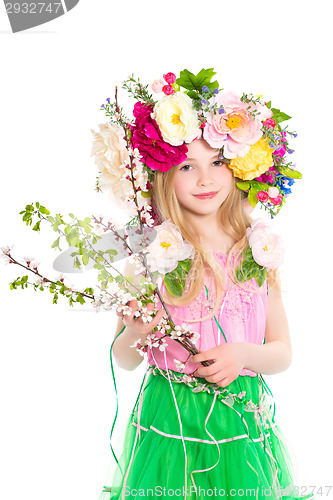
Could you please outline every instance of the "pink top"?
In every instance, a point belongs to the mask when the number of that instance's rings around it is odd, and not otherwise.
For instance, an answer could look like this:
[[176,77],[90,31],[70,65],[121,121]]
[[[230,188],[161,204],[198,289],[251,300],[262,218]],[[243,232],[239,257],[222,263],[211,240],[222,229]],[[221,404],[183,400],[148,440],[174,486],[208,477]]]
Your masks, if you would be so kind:
[[[225,290],[221,304],[215,316],[221,327],[228,342],[247,342],[262,344],[264,340],[267,309],[267,278],[260,288],[254,278],[242,284],[246,290],[234,284],[226,273],[226,281]],[[190,353],[174,340],[168,337],[164,337],[167,344],[164,353],[157,347],[148,348],[147,354],[149,365],[157,365],[163,369],[169,369],[188,374],[193,373],[201,363],[186,362],[185,367],[181,371],[174,363],[174,358],[184,363]],[[208,300],[214,305],[215,291],[213,284],[210,279],[206,284],[208,291],[208,297],[204,286],[198,298],[189,305],[181,307],[166,304],[175,324],[180,325],[188,320],[198,319],[208,315],[211,309]],[[201,351],[205,351],[226,342],[213,316],[212,318],[201,322],[188,323],[190,329],[200,334],[194,345]],[[227,255],[221,252],[211,251],[221,265],[226,268]],[[239,375],[257,376],[255,372],[244,368]],[[164,290],[165,283],[161,282],[160,291]],[[234,261],[234,253],[231,257],[231,266]],[[161,337],[161,333],[157,331],[154,335]],[[161,303],[158,299],[158,307],[161,307]],[[164,360],[166,355],[167,367]]]

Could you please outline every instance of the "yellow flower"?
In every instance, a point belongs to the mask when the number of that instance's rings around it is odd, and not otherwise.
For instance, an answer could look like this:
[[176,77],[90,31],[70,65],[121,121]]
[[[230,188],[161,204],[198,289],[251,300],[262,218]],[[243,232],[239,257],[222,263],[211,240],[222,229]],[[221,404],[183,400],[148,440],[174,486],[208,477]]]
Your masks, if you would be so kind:
[[272,153],[274,149],[269,146],[268,139],[261,139],[251,146],[250,151],[243,157],[238,157],[231,160],[229,166],[233,171],[235,177],[239,177],[243,180],[251,180],[261,175],[271,167],[273,163]]

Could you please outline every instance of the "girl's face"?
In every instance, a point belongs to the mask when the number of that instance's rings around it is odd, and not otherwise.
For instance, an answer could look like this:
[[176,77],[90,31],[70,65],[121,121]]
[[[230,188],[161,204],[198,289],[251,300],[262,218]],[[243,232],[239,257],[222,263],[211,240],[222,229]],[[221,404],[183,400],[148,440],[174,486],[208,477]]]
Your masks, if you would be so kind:
[[[233,186],[234,178],[232,170],[219,159],[219,154],[218,149],[211,148],[203,138],[195,140],[188,145],[187,160],[175,167],[177,170],[174,179],[174,188],[178,201],[182,208],[194,214],[201,215],[207,215],[216,213],[223,202],[224,202]],[[212,196],[199,197],[197,196],[208,193],[217,193]]]

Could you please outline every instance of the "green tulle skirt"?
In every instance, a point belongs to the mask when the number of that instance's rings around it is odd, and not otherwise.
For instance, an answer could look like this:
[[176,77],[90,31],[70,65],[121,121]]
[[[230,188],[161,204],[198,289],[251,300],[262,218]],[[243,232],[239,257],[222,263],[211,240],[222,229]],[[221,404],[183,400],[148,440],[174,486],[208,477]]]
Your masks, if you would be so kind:
[[149,367],[142,388],[127,424],[122,440],[122,450],[109,483],[105,485],[99,500],[169,497],[184,499],[220,498],[293,499],[316,498],[308,491],[301,491],[302,486],[296,483],[296,473],[286,438],[274,420],[275,409],[270,392],[261,375],[252,376],[240,376],[225,388],[209,383],[203,378],[184,377],[177,372],[161,370],[156,367]]

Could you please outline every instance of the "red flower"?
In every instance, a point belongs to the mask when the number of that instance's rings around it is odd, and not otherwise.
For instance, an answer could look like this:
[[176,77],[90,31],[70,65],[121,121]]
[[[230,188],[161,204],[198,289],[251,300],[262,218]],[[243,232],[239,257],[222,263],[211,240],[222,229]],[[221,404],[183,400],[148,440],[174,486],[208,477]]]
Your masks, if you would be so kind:
[[162,92],[163,91],[165,95],[171,95],[175,94],[175,91],[171,84],[170,86],[168,83],[168,85],[164,85],[162,88]]
[[163,76],[164,80],[169,84],[171,85],[171,84],[175,83],[176,79],[176,75],[174,73],[170,72],[164,75]]
[[257,199],[262,202],[266,203],[269,197],[267,192],[262,190],[257,193]]
[[277,206],[281,204],[283,200],[282,195],[280,194],[275,198],[270,198],[270,202],[275,206]]
[[178,165],[186,159],[186,154],[188,150],[186,144],[179,146],[172,146],[164,141],[158,126],[155,120],[150,117],[153,110],[153,105],[145,105],[140,101],[135,104],[133,112],[135,119],[135,124],[131,129],[133,133],[132,142],[132,147],[138,149],[147,167],[153,170],[159,170],[166,173],[173,165]]
[[263,125],[269,128],[274,128],[276,125],[276,123],[274,119],[270,118],[268,119],[266,119],[263,123]]

